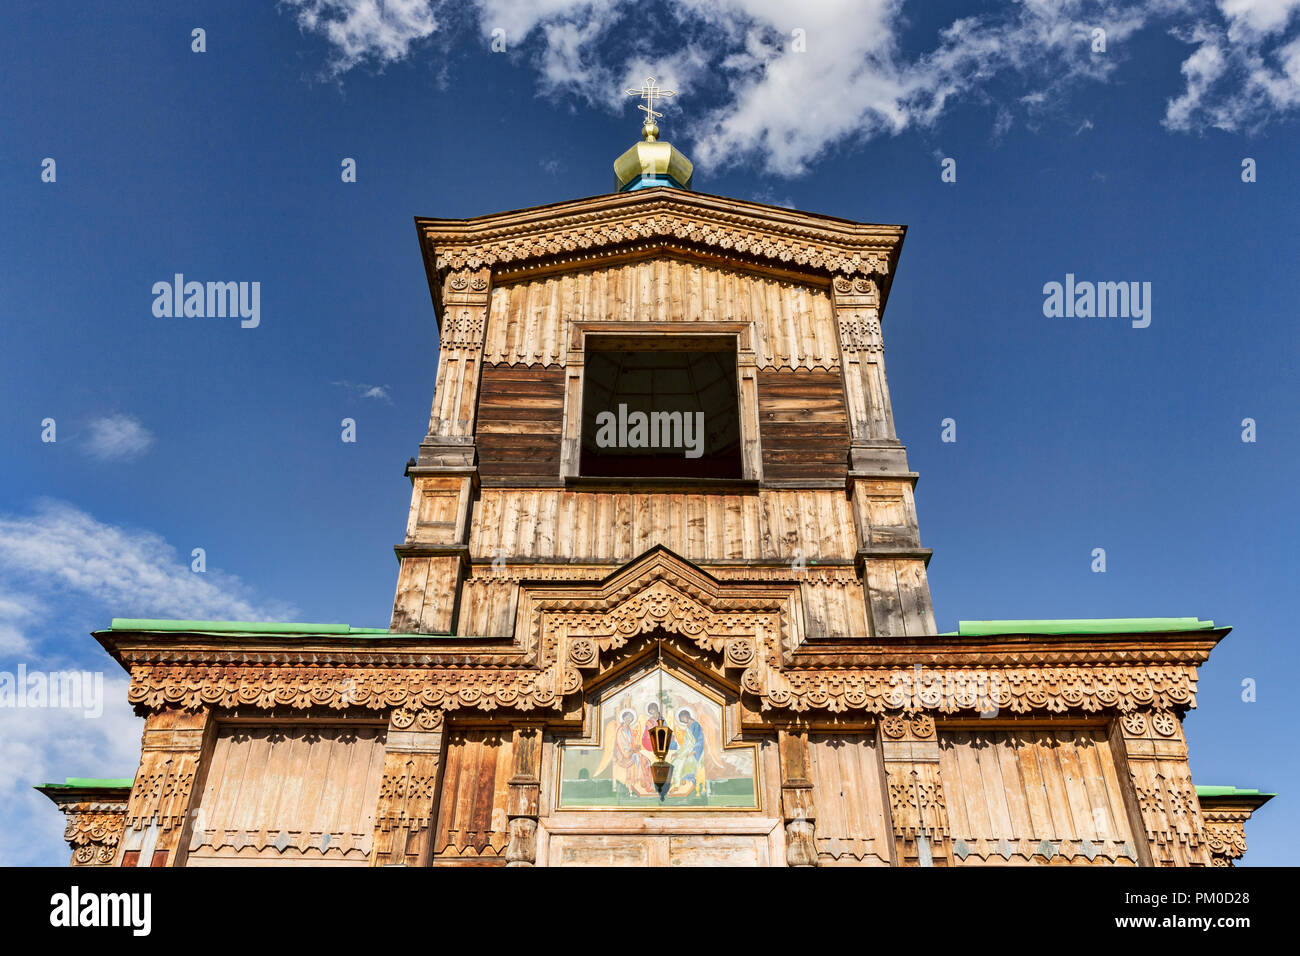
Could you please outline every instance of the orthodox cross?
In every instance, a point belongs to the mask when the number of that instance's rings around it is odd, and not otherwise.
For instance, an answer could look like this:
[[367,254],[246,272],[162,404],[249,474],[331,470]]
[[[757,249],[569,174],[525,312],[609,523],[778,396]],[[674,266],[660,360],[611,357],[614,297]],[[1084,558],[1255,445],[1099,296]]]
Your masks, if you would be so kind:
[[640,97],[646,100],[646,105],[638,104],[638,109],[642,110],[647,113],[647,123],[653,123],[654,117],[660,117],[664,114],[654,111],[655,99],[665,98],[674,96],[676,91],[667,90],[659,87],[654,77],[649,77],[642,88],[625,90],[627,95]]

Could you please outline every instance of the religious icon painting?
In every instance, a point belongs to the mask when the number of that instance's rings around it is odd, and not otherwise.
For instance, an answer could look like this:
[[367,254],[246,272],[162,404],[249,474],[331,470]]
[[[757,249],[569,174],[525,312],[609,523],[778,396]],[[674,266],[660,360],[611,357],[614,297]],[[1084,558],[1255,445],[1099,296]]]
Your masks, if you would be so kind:
[[[560,746],[558,809],[758,809],[756,744],[726,744],[725,713],[721,699],[657,666],[628,683],[606,690],[597,704],[597,733],[595,742]],[[672,734],[666,759],[672,772],[661,791],[655,784],[651,769],[655,759],[650,731],[662,717]]]

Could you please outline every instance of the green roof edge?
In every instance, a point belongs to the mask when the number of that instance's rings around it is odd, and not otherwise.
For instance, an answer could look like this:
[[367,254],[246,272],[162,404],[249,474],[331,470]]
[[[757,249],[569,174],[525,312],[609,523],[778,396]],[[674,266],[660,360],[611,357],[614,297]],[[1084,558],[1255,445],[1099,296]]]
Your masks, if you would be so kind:
[[352,627],[348,625],[315,623],[140,619],[113,618],[110,627],[112,631],[230,633],[253,634],[283,634],[359,636],[405,638],[432,637],[450,637],[454,635],[443,634],[392,632],[386,628]]
[[986,636],[1006,634],[1092,634],[1173,632],[1211,630],[1216,627],[1213,621],[1203,621],[1193,617],[1175,618],[1144,618],[1009,620],[958,621],[958,630],[939,636]]
[[95,778],[67,777],[63,783],[48,783],[41,785],[47,788],[70,789],[87,789],[91,788],[106,789],[129,789],[133,786],[134,778]]
[[1237,796],[1251,796],[1274,797],[1276,793],[1261,792],[1257,789],[1239,788],[1233,786],[1213,785],[1196,785],[1195,789],[1198,797]]

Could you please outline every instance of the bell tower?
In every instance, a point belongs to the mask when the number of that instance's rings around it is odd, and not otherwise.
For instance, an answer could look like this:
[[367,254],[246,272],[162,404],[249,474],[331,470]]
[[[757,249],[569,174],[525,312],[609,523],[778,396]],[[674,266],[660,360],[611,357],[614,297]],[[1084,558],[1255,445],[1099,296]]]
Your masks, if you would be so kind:
[[440,332],[440,356],[429,429],[408,472],[413,488],[392,621],[394,631],[508,638],[518,627],[520,581],[607,575],[658,545],[723,578],[794,582],[802,594],[798,639],[933,635],[935,627],[913,496],[915,479],[895,430],[884,363],[881,321],[905,232],[902,226],[866,224],[694,192],[691,160],[659,136],[657,102],[673,94],[651,80],[627,93],[646,99],[641,139],[615,161],[616,193],[462,220],[417,218],[416,224]]

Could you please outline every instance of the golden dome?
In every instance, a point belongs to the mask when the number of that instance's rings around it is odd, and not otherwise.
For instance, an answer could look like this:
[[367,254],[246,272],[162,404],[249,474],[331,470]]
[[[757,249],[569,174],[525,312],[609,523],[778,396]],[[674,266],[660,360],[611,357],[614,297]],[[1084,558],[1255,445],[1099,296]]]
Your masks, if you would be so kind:
[[649,104],[638,106],[647,114],[642,129],[642,140],[622,154],[614,163],[617,191],[627,191],[658,186],[690,189],[694,166],[687,157],[669,143],[658,141],[659,129],[655,119],[663,115],[653,110],[654,99],[676,95],[672,91],[660,89],[652,76],[643,88],[626,90],[627,94],[645,98]]

